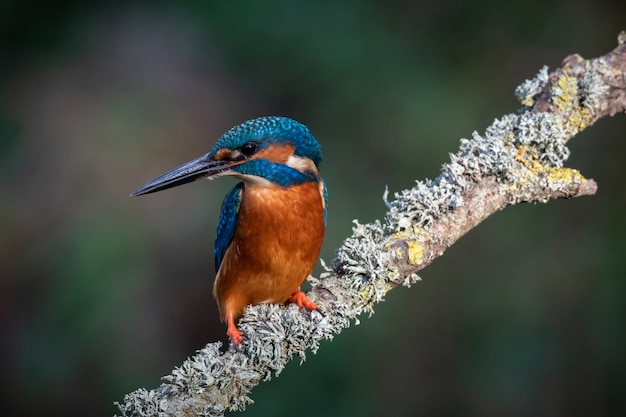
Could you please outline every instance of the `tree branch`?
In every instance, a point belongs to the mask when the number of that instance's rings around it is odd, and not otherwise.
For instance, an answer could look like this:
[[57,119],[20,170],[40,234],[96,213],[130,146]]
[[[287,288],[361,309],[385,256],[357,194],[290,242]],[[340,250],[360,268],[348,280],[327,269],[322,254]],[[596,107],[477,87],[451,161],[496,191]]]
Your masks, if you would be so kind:
[[362,313],[372,313],[374,304],[382,300],[387,291],[399,285],[409,286],[419,280],[416,272],[429,264],[462,236],[490,215],[508,206],[524,202],[546,202],[552,199],[592,195],[597,191],[596,182],[583,177],[577,170],[563,167],[569,153],[565,142],[601,118],[626,111],[626,32],[621,32],[616,49],[597,59],[585,60],[578,55],[571,55],[551,74],[545,66],[534,78],[520,85],[515,93],[523,106],[516,114],[509,114],[495,120],[482,135],[475,132],[471,139],[461,139],[460,148],[442,167],[440,175],[435,179],[417,183],[415,187],[396,194],[393,202],[387,202],[388,210],[385,220],[363,225],[355,221],[352,236],[345,240],[330,268],[318,279],[310,278],[314,286],[308,296],[320,307],[320,311],[302,312],[294,305],[261,305],[249,307],[238,325],[245,335],[243,346],[238,350],[231,345],[225,353],[220,352],[221,343],[210,343],[166,377],[162,386],[150,391],[141,389],[126,395],[124,404],[117,404],[123,416],[180,416],[184,415],[221,416],[225,410],[243,410],[251,401],[247,394],[260,382],[280,373],[288,361],[297,356],[304,361],[306,348],[316,353],[321,340],[334,338]]

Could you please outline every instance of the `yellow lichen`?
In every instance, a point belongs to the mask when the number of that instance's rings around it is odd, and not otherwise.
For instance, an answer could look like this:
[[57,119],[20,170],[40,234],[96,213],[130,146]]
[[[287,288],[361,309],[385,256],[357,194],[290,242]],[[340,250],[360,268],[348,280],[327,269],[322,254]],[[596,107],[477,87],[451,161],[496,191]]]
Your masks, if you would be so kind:
[[539,176],[542,176],[546,182],[545,186],[555,189],[560,187],[564,184],[575,182],[582,183],[586,179],[576,170],[568,168],[556,168],[547,166],[541,163],[537,157],[535,149],[526,145],[522,145],[516,150],[515,159],[523,165],[527,169],[514,170],[515,175],[513,181],[510,182],[507,188],[510,193],[517,193],[532,184],[536,183]]
[[521,162],[523,162],[525,159],[525,155],[528,151],[529,150],[529,146],[527,145],[521,145],[517,150],[515,155],[515,159]]
[[560,110],[565,110],[574,108],[577,104],[575,98],[577,97],[578,89],[577,81],[575,77],[568,76],[564,75],[557,80],[552,87],[552,103]]
[[365,288],[360,290],[358,293],[359,297],[364,300],[369,300],[371,297],[371,290],[369,287],[365,287]]
[[[408,233],[405,231],[400,231],[402,232],[397,232],[392,235],[392,239],[401,239],[408,236]],[[386,243],[386,247],[390,247],[388,246],[392,243],[388,242]]]
[[[422,244],[423,238],[423,230],[417,226],[413,228],[413,233],[406,231],[397,232],[392,235],[392,239],[385,243],[385,247],[389,248],[394,240],[403,240],[408,250],[407,258],[409,263],[416,266],[418,265],[423,261],[424,251]],[[404,245],[394,249],[393,253],[396,258],[405,258],[405,247]]]
[[408,256],[409,262],[413,265],[418,265],[422,262],[423,258],[423,251],[424,253],[423,247],[419,242],[415,241],[407,241],[407,245],[409,250]]
[[541,165],[538,160],[537,150],[529,145],[521,145],[517,150],[515,155],[515,159],[520,162],[525,166],[532,171],[537,170]]
[[535,102],[534,97],[522,97],[520,101],[522,105],[529,107],[531,107],[533,106]]
[[535,159],[529,159],[526,151],[520,148],[515,158],[524,165],[527,169],[517,171],[514,180],[508,185],[508,192],[515,194],[532,184],[536,184],[538,177],[543,178],[545,182],[543,186],[552,189],[558,189],[562,188],[564,184],[577,183],[582,183],[586,180],[578,170],[567,168],[561,168],[549,167],[541,163]]
[[579,171],[575,169],[567,168],[547,168],[548,178],[549,183],[560,183],[583,182],[586,180]]
[[581,131],[585,129],[591,121],[592,117],[591,111],[586,107],[583,106],[578,108],[571,114],[570,119],[570,125],[578,131]]
[[578,86],[576,78],[564,75],[555,82],[552,87],[552,101],[556,108],[567,116],[562,120],[563,124],[562,128],[572,134],[574,134],[585,129],[591,121],[593,116],[589,108],[580,105],[578,101]]

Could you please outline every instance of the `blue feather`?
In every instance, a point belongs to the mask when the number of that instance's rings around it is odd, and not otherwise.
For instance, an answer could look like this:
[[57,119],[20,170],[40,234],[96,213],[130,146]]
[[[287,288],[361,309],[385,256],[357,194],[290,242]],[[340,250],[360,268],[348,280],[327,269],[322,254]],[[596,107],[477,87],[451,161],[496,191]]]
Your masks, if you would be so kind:
[[215,267],[215,271],[218,271],[223,260],[226,251],[233,237],[237,223],[238,211],[240,204],[244,183],[240,182],[232,188],[226,196],[222,204],[217,230],[214,251]]
[[320,180],[323,186],[322,189],[322,193],[324,201],[324,226],[326,226],[327,222],[328,201],[328,193],[325,181],[321,178],[320,179]]

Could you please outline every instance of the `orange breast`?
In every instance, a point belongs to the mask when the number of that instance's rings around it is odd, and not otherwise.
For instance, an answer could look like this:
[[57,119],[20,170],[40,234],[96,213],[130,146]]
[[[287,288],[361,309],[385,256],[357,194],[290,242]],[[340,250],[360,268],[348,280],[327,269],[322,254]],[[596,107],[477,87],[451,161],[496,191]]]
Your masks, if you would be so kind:
[[285,188],[277,186],[246,185],[243,193],[238,216],[238,223],[231,243],[226,252],[215,281],[214,292],[223,321],[229,312],[236,318],[242,314],[248,304],[271,303],[283,303],[298,288],[311,272],[318,259],[324,233],[324,214],[323,201],[318,183],[309,182]]

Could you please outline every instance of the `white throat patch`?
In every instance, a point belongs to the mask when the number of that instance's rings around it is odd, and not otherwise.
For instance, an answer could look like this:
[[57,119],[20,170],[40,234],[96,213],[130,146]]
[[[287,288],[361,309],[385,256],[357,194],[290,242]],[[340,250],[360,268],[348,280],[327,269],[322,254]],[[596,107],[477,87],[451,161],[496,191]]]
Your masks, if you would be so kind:
[[315,165],[311,159],[294,155],[292,155],[287,159],[286,165],[303,173],[307,171],[314,172],[317,176],[318,171]]

